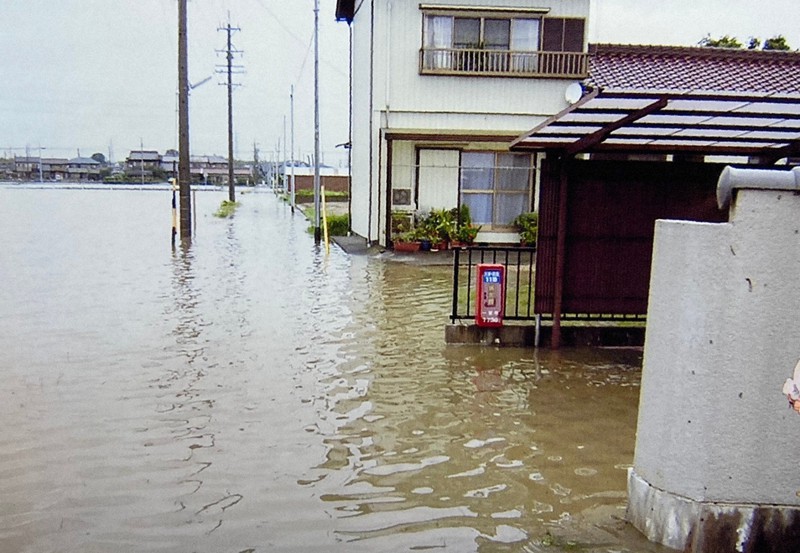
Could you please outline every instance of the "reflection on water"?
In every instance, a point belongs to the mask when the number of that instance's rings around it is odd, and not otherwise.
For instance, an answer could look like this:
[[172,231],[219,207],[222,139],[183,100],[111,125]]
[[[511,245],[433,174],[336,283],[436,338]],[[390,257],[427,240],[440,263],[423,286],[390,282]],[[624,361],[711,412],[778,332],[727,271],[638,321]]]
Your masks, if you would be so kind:
[[306,231],[307,223],[268,193],[241,194],[242,206],[231,221],[211,217],[225,192],[197,194],[198,228],[191,246],[170,248],[170,193],[127,191],[24,190],[0,186],[0,225],[6,253],[0,266],[0,370],[4,428],[0,440],[0,551],[210,551],[567,551],[660,551],[623,523],[626,470],[632,459],[641,360],[639,351],[501,349],[445,346],[442,327],[448,321],[450,274],[447,267],[414,267],[378,257],[349,257],[335,247],[327,257]]

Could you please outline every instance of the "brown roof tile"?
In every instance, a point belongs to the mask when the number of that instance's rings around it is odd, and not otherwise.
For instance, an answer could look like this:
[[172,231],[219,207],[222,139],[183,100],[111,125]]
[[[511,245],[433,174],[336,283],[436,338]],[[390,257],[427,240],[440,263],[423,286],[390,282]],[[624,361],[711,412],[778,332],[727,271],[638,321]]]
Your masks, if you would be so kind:
[[766,51],[700,47],[645,46],[594,44],[589,46],[590,60],[590,74],[586,84],[607,89],[658,89],[721,91],[800,94],[800,52]]

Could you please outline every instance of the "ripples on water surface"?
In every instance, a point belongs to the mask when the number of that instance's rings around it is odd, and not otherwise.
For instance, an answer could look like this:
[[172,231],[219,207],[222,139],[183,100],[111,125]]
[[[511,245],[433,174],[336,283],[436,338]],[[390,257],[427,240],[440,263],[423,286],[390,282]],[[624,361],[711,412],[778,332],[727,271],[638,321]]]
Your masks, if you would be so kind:
[[449,311],[450,271],[445,267],[416,267],[376,257],[350,257],[334,247],[326,257],[306,232],[307,223],[269,193],[239,194],[242,206],[231,221],[211,217],[224,192],[197,193],[197,229],[193,245],[173,251],[169,243],[169,192],[147,191],[27,190],[9,186],[0,189],[0,229],[4,246],[0,268],[0,411],[0,552],[114,552],[411,551],[659,551],[623,523],[626,470],[632,459],[641,359],[638,351],[545,351],[444,346],[443,329]]

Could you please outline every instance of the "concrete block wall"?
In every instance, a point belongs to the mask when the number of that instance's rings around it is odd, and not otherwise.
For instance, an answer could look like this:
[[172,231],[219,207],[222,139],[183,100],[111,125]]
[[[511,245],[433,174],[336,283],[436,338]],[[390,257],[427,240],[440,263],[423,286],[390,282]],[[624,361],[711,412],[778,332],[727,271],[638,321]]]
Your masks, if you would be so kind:
[[[725,207],[735,193],[728,224],[713,224],[678,221],[657,221],[656,225],[635,458],[629,478],[629,520],[652,540],[676,549],[691,551],[721,551],[712,542],[733,547],[729,551],[761,551],[765,543],[783,544],[776,551],[800,551],[800,416],[790,408],[781,388],[800,356],[800,173],[784,172],[777,186],[771,174],[752,170],[744,173],[725,170],[721,204]],[[732,173],[741,181],[729,186]],[[769,531],[761,526],[768,520]]]

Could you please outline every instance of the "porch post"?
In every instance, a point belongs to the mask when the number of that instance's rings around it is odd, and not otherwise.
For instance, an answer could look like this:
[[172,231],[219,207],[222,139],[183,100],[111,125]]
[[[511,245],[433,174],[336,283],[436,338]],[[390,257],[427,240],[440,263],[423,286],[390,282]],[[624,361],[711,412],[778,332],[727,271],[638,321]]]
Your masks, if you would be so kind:
[[[386,164],[386,200],[384,222],[384,243],[387,247],[392,245],[391,227],[392,223],[392,194],[393,160],[393,139],[387,136],[386,141],[387,145]],[[379,223],[378,235],[380,240],[380,221]]]
[[567,210],[568,188],[567,168],[568,158],[562,157],[558,161],[559,181],[559,202],[556,249],[554,293],[553,320],[551,339],[551,349],[559,349],[561,342],[561,320],[563,300],[564,274],[566,243]]

